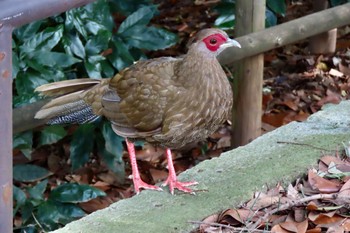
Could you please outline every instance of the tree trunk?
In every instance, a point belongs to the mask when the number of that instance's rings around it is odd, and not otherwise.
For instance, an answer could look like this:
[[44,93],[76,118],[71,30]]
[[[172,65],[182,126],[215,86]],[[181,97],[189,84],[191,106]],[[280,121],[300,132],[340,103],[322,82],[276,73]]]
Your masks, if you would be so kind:
[[[311,53],[316,54],[323,54],[334,53],[336,48],[337,34],[337,30],[336,28],[326,32],[322,33],[318,35],[311,37],[309,41],[309,48]],[[328,0],[313,0],[313,4],[314,12],[316,12],[324,10],[328,8],[329,4]]]
[[[236,63],[235,67],[236,69],[234,83],[234,95],[233,118],[233,146],[237,147],[248,143],[260,135],[261,131],[262,95],[263,67],[263,61],[264,57],[263,53],[258,55],[246,58]],[[241,36],[264,29],[265,25],[265,9],[266,1],[258,0],[238,0],[236,3],[236,35]]]

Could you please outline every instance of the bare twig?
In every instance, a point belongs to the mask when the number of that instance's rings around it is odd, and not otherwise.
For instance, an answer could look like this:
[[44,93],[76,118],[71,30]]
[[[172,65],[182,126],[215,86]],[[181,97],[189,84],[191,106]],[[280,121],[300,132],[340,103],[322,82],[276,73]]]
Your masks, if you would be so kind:
[[201,221],[189,221],[189,223],[201,225],[203,224],[215,227],[221,227],[232,230],[235,232],[263,232],[268,233],[271,232],[266,230],[254,229],[253,231],[249,229],[245,228],[237,227],[235,227],[228,225],[217,223],[212,223]]
[[324,151],[333,152],[338,152],[338,150],[332,150],[319,147],[311,145],[306,143],[296,142],[281,141],[277,141],[277,143],[282,144],[289,144],[294,145],[305,146],[315,149]]

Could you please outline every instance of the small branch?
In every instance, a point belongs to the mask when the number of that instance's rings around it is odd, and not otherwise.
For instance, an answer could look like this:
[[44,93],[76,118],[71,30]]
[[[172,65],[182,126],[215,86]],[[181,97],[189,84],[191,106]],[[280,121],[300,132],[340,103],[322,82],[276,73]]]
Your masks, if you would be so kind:
[[319,147],[311,145],[306,143],[294,142],[281,141],[277,141],[277,143],[282,144],[289,144],[294,145],[305,146],[315,149],[324,151],[333,152],[338,152],[338,150],[332,150]]
[[271,232],[266,230],[254,229],[253,231],[246,228],[235,227],[228,225],[217,223],[212,223],[201,221],[188,221],[189,223],[201,225],[203,224],[215,227],[220,227],[232,230],[235,232],[263,232],[268,233]]

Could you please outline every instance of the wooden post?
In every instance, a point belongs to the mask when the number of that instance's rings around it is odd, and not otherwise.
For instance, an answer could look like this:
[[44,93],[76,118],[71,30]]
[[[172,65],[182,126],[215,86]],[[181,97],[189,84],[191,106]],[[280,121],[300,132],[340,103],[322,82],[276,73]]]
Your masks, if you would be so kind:
[[[333,29],[315,36],[311,37],[309,41],[309,48],[311,53],[316,54],[325,54],[334,53],[336,48],[337,34],[337,28]],[[327,9],[329,6],[329,1],[327,0],[313,0],[313,8],[314,12],[318,12]]]
[[[260,135],[261,131],[262,97],[263,65],[264,57],[263,53],[258,55],[246,58],[240,61],[235,64],[234,91],[233,121],[233,146],[236,147],[244,145],[248,143]],[[241,36],[264,29],[265,25],[265,17],[266,1],[258,0],[236,0],[236,26],[235,31],[237,36]]]

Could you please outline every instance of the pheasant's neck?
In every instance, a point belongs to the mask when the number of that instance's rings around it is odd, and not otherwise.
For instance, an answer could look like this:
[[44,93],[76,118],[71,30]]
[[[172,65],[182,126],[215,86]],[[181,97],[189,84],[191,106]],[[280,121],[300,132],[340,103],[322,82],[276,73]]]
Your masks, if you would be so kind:
[[229,85],[227,78],[221,66],[215,57],[207,56],[201,53],[193,51],[190,51],[183,59],[178,65],[176,72],[177,79],[178,83],[182,86],[187,89],[206,89],[209,87],[215,88],[216,86],[219,90],[221,85]]

